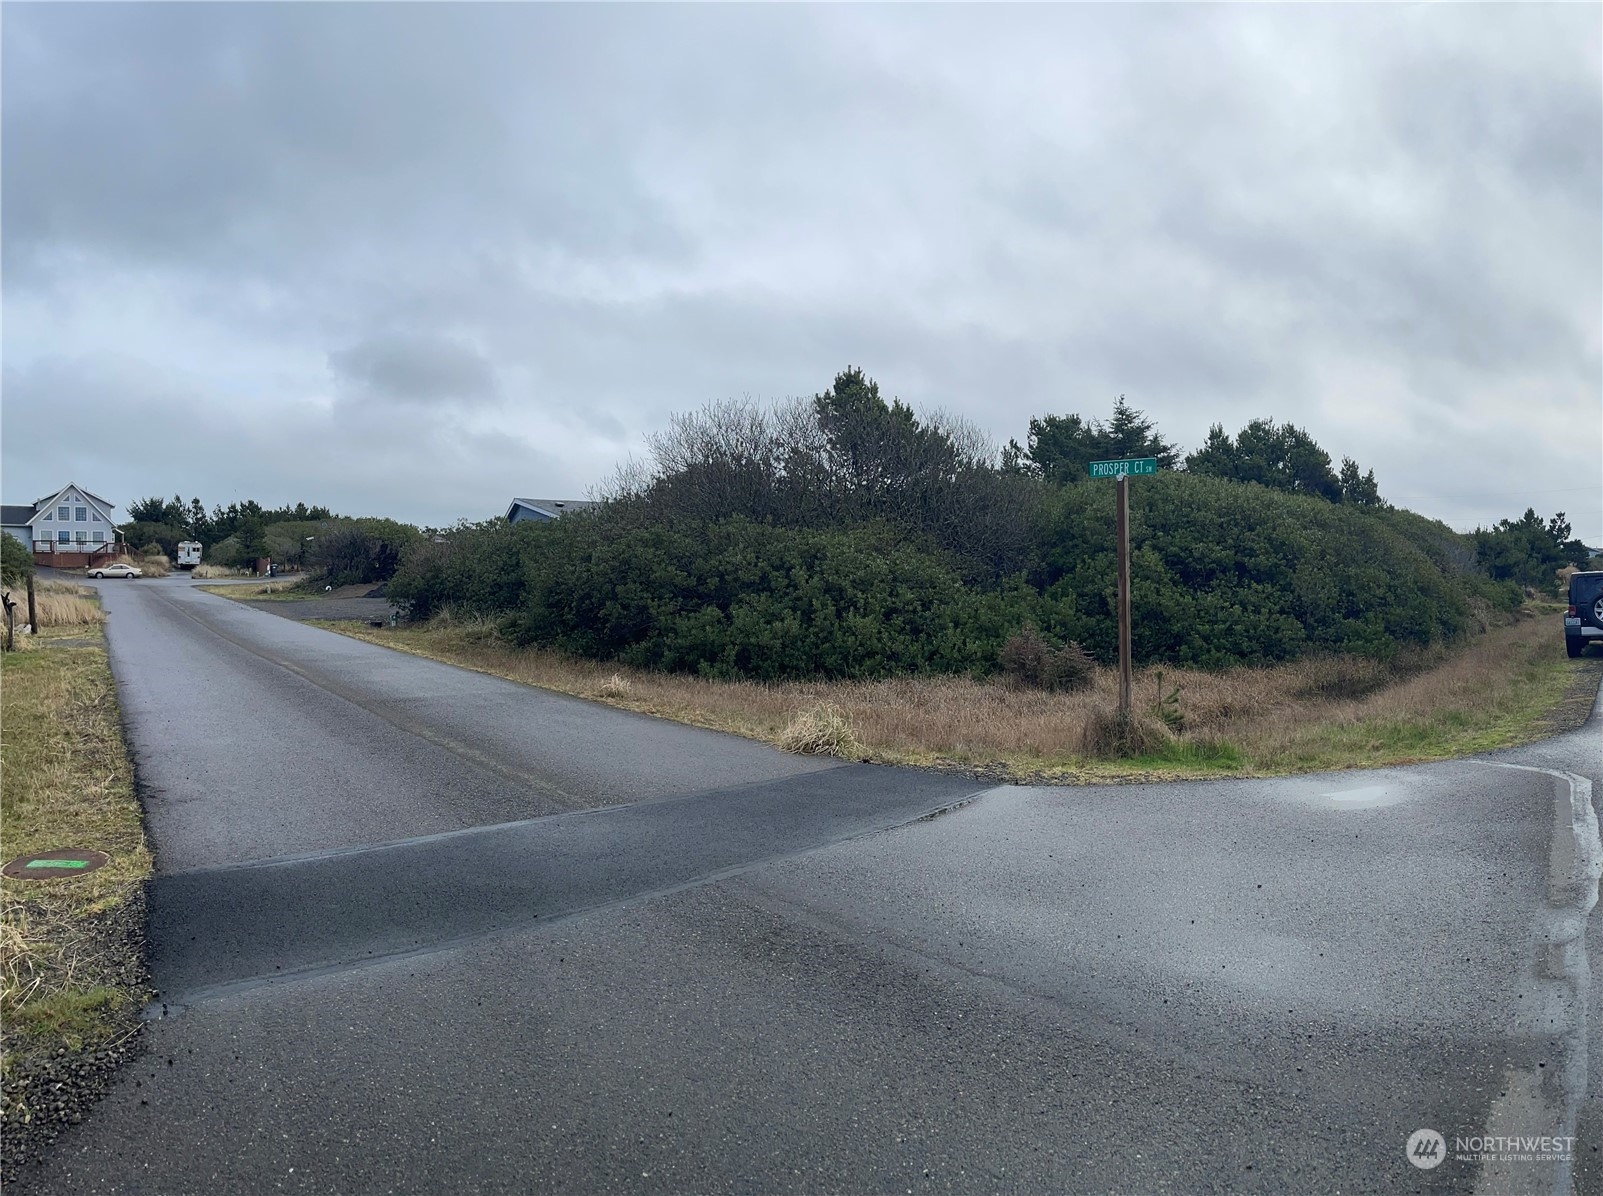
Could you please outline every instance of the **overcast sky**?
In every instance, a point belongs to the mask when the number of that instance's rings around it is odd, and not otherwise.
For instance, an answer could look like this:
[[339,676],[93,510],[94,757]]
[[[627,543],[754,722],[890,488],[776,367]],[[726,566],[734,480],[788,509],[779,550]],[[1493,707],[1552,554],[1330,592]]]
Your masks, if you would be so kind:
[[500,513],[512,495],[582,497],[675,412],[720,398],[811,395],[851,363],[912,404],[964,413],[1002,442],[1046,411],[1105,415],[1120,392],[1187,448],[1260,415],[1305,426],[1330,453],[1374,467],[1384,496],[1465,529],[1521,510],[1566,511],[1589,544],[1603,543],[1603,195],[1600,6],[780,7],[357,5],[3,6],[3,497],[26,503],[73,480],[125,507],[144,494],[310,502],[437,525]]

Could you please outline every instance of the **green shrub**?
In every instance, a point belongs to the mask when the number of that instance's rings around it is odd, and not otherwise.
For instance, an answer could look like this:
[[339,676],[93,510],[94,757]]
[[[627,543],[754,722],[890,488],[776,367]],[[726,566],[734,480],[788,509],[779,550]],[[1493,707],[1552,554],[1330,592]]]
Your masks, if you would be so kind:
[[511,524],[499,519],[476,524],[463,524],[436,539],[419,538],[408,547],[385,593],[413,619],[429,618],[449,606],[464,616],[497,616],[522,609],[526,590],[525,557],[543,525],[529,521]]
[[[1287,660],[1311,651],[1340,651],[1388,657],[1405,644],[1424,645],[1459,636],[1469,624],[1468,598],[1480,590],[1461,576],[1448,576],[1438,563],[1373,511],[1206,477],[1162,473],[1130,483],[1131,503],[1133,658],[1139,662],[1172,662],[1208,667]],[[1112,662],[1116,653],[1114,486],[1075,486],[1056,493],[1035,579],[1043,591],[1043,619],[1047,632],[1085,644],[1101,660]]]
[[983,592],[966,588],[956,568],[938,555],[902,543],[886,528],[828,532],[774,527],[738,518],[711,523],[630,526],[594,516],[550,524],[523,538],[524,596],[517,638],[600,659],[616,659],[639,667],[768,680],[795,677],[864,678],[911,672],[988,672],[1009,629],[1030,615],[1035,597],[1020,583]]
[[[1005,672],[1018,684],[1060,689],[1086,684],[1094,661],[1116,659],[1114,485],[1097,482],[1054,487],[1033,474],[1053,472],[1037,456],[1051,448],[1066,479],[1102,438],[1128,425],[1119,449],[1169,450],[1139,413],[1121,404],[1108,428],[1065,419],[1033,428],[1029,455],[1014,444],[998,461],[973,429],[884,400],[861,371],[848,370],[811,403],[713,405],[652,440],[655,466],[594,512],[547,523],[463,525],[429,540],[408,529],[389,565],[371,565],[365,532],[319,533],[317,550],[335,580],[378,580],[393,566],[387,593],[416,620],[450,608],[464,618],[493,620],[511,639],[647,668],[756,679],[876,677],[911,672]],[[1327,457],[1299,431],[1263,423],[1229,446],[1238,463],[1273,459],[1267,485],[1167,470],[1131,481],[1133,659],[1211,668],[1282,661],[1309,655],[1355,654],[1386,662],[1454,640],[1522,602],[1518,585],[1488,578],[1472,538],[1410,512],[1384,507],[1350,461],[1334,482]],[[1159,694],[1151,719],[1165,731],[1184,723],[1177,696]]]
[[[320,570],[331,585],[375,584],[388,581],[397,571],[405,553],[423,537],[416,527],[387,519],[363,518],[328,520],[310,546],[309,561]],[[265,547],[265,531],[261,538]]]
[[0,533],[0,582],[8,586],[22,584],[28,576],[34,573],[35,564],[31,549],[9,533]]

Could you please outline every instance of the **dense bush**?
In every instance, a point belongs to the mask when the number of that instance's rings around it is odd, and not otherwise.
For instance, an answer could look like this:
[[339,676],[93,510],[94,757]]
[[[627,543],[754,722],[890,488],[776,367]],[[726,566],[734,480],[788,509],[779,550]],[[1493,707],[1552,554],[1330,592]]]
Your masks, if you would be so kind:
[[22,584],[35,570],[35,562],[30,548],[8,533],[0,533],[0,582],[8,586]]
[[[1289,659],[1311,650],[1349,651],[1386,656],[1403,644],[1425,644],[1458,635],[1468,623],[1468,592],[1407,538],[1371,512],[1257,487],[1175,472],[1131,482],[1133,656],[1136,661],[1171,661],[1208,667]],[[1057,492],[1042,549],[1040,574],[1047,631],[1082,643],[1106,662],[1116,655],[1116,555],[1113,486],[1080,486]]]
[[[1116,652],[1114,485],[1080,482],[1087,454],[1141,452],[1172,463],[1180,454],[1141,413],[1121,401],[1108,424],[1064,416],[1032,421],[1028,451],[1014,444],[1000,454],[966,424],[883,400],[872,380],[848,369],[824,395],[771,408],[725,402],[681,418],[652,441],[653,462],[622,480],[599,510],[549,523],[463,525],[440,539],[412,538],[387,593],[417,619],[451,607],[466,615],[497,617],[516,640],[644,667],[748,678],[871,677],[907,672],[1006,672],[1022,684],[1062,687],[1085,680],[1090,658],[1112,663]],[[1257,482],[1164,469],[1131,482],[1134,658],[1210,667],[1285,660],[1309,653],[1356,653],[1382,659],[1449,640],[1482,623],[1487,608],[1518,605],[1519,587],[1488,578],[1470,537],[1380,501],[1372,478],[1347,460],[1338,479],[1326,454],[1299,430],[1258,420],[1234,440],[1220,432],[1193,459],[1257,477]]]
[[[449,607],[464,615],[496,616],[522,608],[526,590],[525,556],[533,553],[535,538],[547,529],[532,520],[510,525],[498,519],[477,524],[461,525],[437,539],[420,539],[405,553],[401,566],[386,588],[386,595],[412,619],[425,619]],[[585,516],[599,524],[617,521],[614,516]]]
[[614,526],[602,518],[570,519],[545,527],[526,539],[524,602],[510,630],[517,639],[643,667],[768,680],[792,677],[873,677],[902,672],[990,670],[1004,638],[1030,614],[1034,597],[1020,585],[985,591],[966,588],[956,570],[938,556],[898,542],[885,528],[830,532],[772,527],[738,517],[710,524]]
[[[386,519],[360,518],[327,521],[312,543],[307,556],[312,565],[321,570],[330,585],[373,584],[387,581],[395,574],[405,551],[423,539],[422,534],[413,526]],[[265,546],[266,536],[263,531],[262,539]]]

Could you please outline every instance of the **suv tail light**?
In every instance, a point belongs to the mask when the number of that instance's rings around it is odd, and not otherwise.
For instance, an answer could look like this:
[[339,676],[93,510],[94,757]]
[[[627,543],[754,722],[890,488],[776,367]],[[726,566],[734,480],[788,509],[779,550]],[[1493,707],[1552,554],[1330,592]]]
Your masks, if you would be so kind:
[[1576,605],[1572,604],[1567,607],[1567,615],[1570,617],[1574,617],[1579,613]]

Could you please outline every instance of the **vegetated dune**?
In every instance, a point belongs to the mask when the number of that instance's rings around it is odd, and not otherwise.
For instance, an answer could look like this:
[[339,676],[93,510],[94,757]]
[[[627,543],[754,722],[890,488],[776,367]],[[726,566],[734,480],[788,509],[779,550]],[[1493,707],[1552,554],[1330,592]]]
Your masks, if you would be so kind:
[[[1404,653],[1388,662],[1352,656],[1319,656],[1268,666],[1212,670],[1150,666],[1134,673],[1134,708],[1143,725],[1134,754],[1108,747],[1107,756],[1132,754],[1180,766],[1277,770],[1351,766],[1454,754],[1525,738],[1567,676],[1562,645],[1548,619],[1517,617],[1455,646]],[[764,740],[792,750],[892,761],[1001,765],[1016,775],[1069,770],[1100,754],[1097,729],[1117,706],[1117,670],[1097,667],[1087,687],[1071,692],[1052,692],[963,676],[925,675],[873,680],[753,682],[668,673],[585,659],[506,641],[494,619],[456,616],[448,610],[426,624],[393,632],[345,631],[523,682]]]

